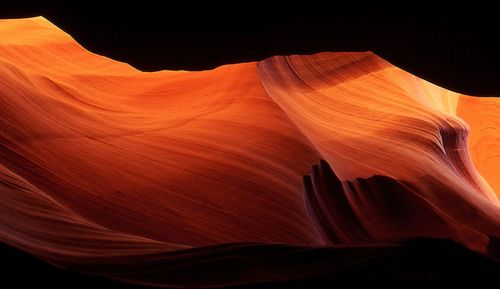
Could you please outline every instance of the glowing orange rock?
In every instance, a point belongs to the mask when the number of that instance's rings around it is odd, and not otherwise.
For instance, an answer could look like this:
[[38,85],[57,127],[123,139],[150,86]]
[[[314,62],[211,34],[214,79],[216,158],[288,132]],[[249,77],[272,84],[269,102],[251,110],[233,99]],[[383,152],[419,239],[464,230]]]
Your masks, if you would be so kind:
[[[129,275],[127,264],[173,260],[178,256],[167,254],[183,249],[234,242],[251,242],[309,246],[422,236],[450,237],[478,251],[485,251],[489,235],[500,237],[500,204],[496,193],[500,192],[499,149],[499,100],[472,98],[448,91],[399,69],[370,52],[356,53],[323,53],[310,56],[274,57],[261,62],[222,66],[210,71],[195,72],[177,71],[141,72],[128,65],[86,51],[68,35],[42,17],[0,21],[0,240],[58,264],[144,284],[166,285],[170,282],[143,272]],[[327,160],[314,168],[311,179],[302,179],[320,159]],[[469,127],[473,130],[467,147]]]
[[465,96],[460,96],[459,103],[457,109],[457,115],[465,121],[470,127],[470,131],[468,140],[469,146],[469,152],[473,162],[478,171],[485,179],[497,195],[500,195],[500,159],[500,126],[500,99],[496,98],[480,98]]

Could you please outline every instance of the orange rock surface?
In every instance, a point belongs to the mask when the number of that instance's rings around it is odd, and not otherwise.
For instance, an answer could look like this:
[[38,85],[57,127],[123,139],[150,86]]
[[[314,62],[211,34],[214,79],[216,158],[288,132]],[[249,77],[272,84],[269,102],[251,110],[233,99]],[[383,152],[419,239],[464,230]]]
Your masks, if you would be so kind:
[[500,103],[500,99],[491,97],[489,98],[481,98],[466,96],[461,96],[457,108],[457,115],[467,123],[470,127],[468,142],[469,146],[469,152],[473,162],[478,171],[496,193],[500,197]]
[[[405,72],[370,52],[344,53],[324,53],[308,56],[278,56],[256,63],[226,65],[213,70],[197,72],[175,71],[141,72],[128,65],[87,51],[69,36],[42,17],[0,21],[0,240],[58,264],[140,283],[166,285],[148,274],[119,275],[123,260],[140,257],[156,259],[162,254],[183,249],[236,242],[274,243],[315,247],[335,243],[349,244],[363,241],[394,239],[416,236],[449,237],[475,250],[484,252],[490,235],[500,237],[500,148],[500,100],[496,98],[474,98],[449,91]],[[342,183],[335,188],[342,196],[344,215],[328,215],[337,225],[319,224],[338,204],[320,201],[332,190],[326,179],[314,179],[316,174],[330,174],[323,164],[309,183],[302,179],[321,158],[329,163]],[[375,176],[382,176],[399,185],[388,198],[383,192],[389,187],[385,180]],[[97,264],[103,263],[111,270],[102,272]]]

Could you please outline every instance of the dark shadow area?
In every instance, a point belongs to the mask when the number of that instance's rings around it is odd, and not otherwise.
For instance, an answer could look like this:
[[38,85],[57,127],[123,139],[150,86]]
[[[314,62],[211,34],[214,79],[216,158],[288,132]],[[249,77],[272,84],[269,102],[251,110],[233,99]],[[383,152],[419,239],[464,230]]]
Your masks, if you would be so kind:
[[371,50],[400,67],[446,88],[475,95],[500,95],[500,36],[500,18],[493,2],[479,2],[474,4],[446,1],[380,4],[376,1],[370,5],[359,1],[347,1],[324,4],[308,1],[301,5],[289,3],[267,4],[248,2],[230,4],[187,2],[173,5],[155,1],[125,2],[107,6],[99,4],[76,1],[68,1],[64,4],[18,1],[13,4],[0,4],[0,18],[24,17],[42,15],[70,34],[89,50],[118,60],[127,62],[142,70],[176,69],[197,70],[209,69],[224,64],[261,60],[274,55],[307,54],[322,51],[358,51]]
[[[243,244],[236,245],[230,244],[191,250],[190,254],[179,254],[180,258],[176,259],[178,266],[173,266],[169,262],[157,264],[159,268],[171,268],[166,271],[162,269],[163,275],[159,278],[195,288],[205,282],[217,288],[216,284],[224,274],[245,280],[245,268],[255,268],[265,276],[279,276],[283,281],[275,282],[245,283],[224,288],[421,288],[448,288],[452,286],[459,288],[497,288],[500,271],[500,264],[449,240],[425,238],[418,238],[390,244],[368,244],[357,246],[340,246],[317,248],[296,247],[283,245]],[[99,288],[123,288],[131,289],[148,288],[125,284],[99,277],[79,273],[58,268],[7,245],[0,245],[1,256],[2,288]],[[206,260],[200,261],[201,256]]]
[[24,252],[2,243],[0,243],[0,252],[1,260],[0,267],[2,288],[8,289],[13,288],[67,288],[82,289],[97,288],[122,289],[138,289],[147,287],[132,286],[115,281],[102,277],[84,274],[60,268],[46,262]]

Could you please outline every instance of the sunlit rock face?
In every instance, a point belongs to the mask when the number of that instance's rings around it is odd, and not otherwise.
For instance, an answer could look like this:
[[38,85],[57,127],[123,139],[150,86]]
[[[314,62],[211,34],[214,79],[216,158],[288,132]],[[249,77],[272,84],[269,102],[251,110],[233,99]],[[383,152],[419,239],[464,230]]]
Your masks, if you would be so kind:
[[[214,260],[241,251],[236,242],[252,242],[244,247],[268,245],[317,247],[401,239],[420,236],[450,238],[476,251],[485,252],[490,236],[500,237],[500,135],[500,100],[496,98],[475,98],[443,89],[398,68],[370,52],[342,53],[336,52],[302,56],[277,56],[255,63],[234,64],[199,72],[175,71],[141,72],[130,66],[87,51],[68,35],[42,17],[0,21],[0,240],[62,266],[137,283],[153,285],[187,285],[162,273],[171,271],[173,259],[188,256],[193,263]],[[238,273],[224,275],[197,285],[223,285],[286,279],[289,275],[267,274],[273,268],[264,249],[254,267],[248,264],[244,275],[237,266],[225,268]]]
[[469,137],[468,141],[469,147],[468,151],[475,167],[480,174],[496,193],[500,197],[500,146],[498,145],[500,141],[500,99],[495,97],[485,98],[481,98],[466,96],[461,96],[459,100],[459,104],[457,108],[457,115],[467,123],[470,127]]
[[[470,158],[467,142],[470,126],[457,115],[457,110],[465,115],[468,97],[443,89],[403,71],[370,52],[360,53],[323,53],[310,56],[300,56],[274,57],[258,63],[261,80],[266,90],[314,145],[323,158],[328,162],[341,180],[345,181],[347,202],[369,238],[379,239],[417,235],[451,236],[479,250],[483,249],[486,241],[484,234],[497,234],[499,229],[498,199],[493,190],[477,172]],[[376,174],[406,182],[402,189],[395,190],[416,200],[411,202],[404,197],[386,197],[391,189],[381,186],[376,179],[369,179]],[[484,121],[495,127],[495,114],[489,111],[489,116],[481,121],[474,121],[471,126],[485,126]],[[494,184],[500,175],[490,163],[488,179]],[[500,129],[494,128],[486,137],[491,145],[500,134]],[[498,149],[494,147],[485,158],[490,160]],[[472,150],[484,149],[474,143],[477,136],[473,138]],[[391,213],[389,208],[405,207],[396,213]],[[338,241],[355,241],[358,239],[344,237]],[[477,164],[482,168],[486,166],[486,160]],[[401,222],[405,215],[409,218],[407,222]],[[481,118],[480,114],[475,114],[475,119]],[[339,204],[332,200],[331,205]]]

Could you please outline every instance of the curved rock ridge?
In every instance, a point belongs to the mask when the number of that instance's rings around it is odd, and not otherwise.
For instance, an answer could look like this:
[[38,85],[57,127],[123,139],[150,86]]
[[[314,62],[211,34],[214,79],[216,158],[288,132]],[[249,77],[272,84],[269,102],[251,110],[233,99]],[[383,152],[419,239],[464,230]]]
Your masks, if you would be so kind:
[[475,228],[467,223],[460,222],[442,208],[437,208],[427,199],[422,195],[417,186],[410,183],[385,176],[377,175],[367,178],[358,178],[343,182],[336,176],[327,162],[321,161],[319,165],[314,165],[311,176],[304,177],[304,189],[306,206],[326,244],[330,245],[359,243],[373,240],[402,239],[417,236],[425,236],[439,238],[452,238],[462,243],[479,250],[484,250],[483,246],[490,243],[491,236],[486,235],[483,227]]
[[497,145],[500,141],[500,99],[492,97],[488,98],[482,98],[466,96],[460,96],[459,103],[457,110],[457,115],[465,121],[471,128],[468,139],[469,147],[469,152],[473,162],[478,171],[496,193],[500,196],[500,175],[499,171],[500,165],[500,146]]
[[[346,196],[346,203],[362,222],[371,223],[372,237],[378,238],[398,235],[407,230],[410,224],[402,223],[388,231],[378,226],[380,222],[396,222],[396,218],[382,218],[374,209],[375,200],[380,197],[368,197],[374,193],[387,195],[391,193],[376,184],[385,181],[372,176],[383,176],[394,180],[395,184],[402,182],[410,184],[411,189],[406,185],[398,185],[408,195],[413,195],[446,218],[452,227],[458,226],[461,241],[478,250],[485,250],[488,235],[497,235],[500,231],[499,201],[497,195],[479,174],[472,163],[468,149],[467,138],[470,126],[455,114],[462,95],[448,91],[416,77],[394,66],[369,51],[352,53],[323,53],[307,56],[277,56],[258,63],[261,80],[266,90],[314,145],[342,181],[360,183],[355,186],[349,182],[351,193]],[[499,177],[497,169],[489,172],[493,182]],[[437,228],[438,234],[455,235]],[[358,178],[370,180],[367,184],[357,182]],[[423,224],[418,222],[413,225],[415,230]],[[409,234],[424,234],[409,230]],[[387,200],[379,205],[387,206]],[[334,209],[326,206],[327,211]]]
[[[145,285],[175,287],[232,285],[287,280],[297,274],[306,279],[321,269],[308,259],[305,272],[293,267],[268,274],[283,262],[275,262],[277,256],[294,256],[308,250],[341,245],[356,247],[367,242],[396,243],[410,237],[449,238],[486,255],[489,237],[500,237],[499,179],[499,99],[475,99],[443,89],[403,71],[370,52],[344,53],[334,52],[303,56],[278,56],[256,63],[233,64],[202,72],[173,71],[141,72],[133,67],[89,52],[43,17],[25,19],[0,20],[0,240],[61,266]],[[163,276],[184,268],[205,276],[197,282]],[[239,266],[219,266],[229,274],[215,273],[212,280],[202,270],[227,258]]]

